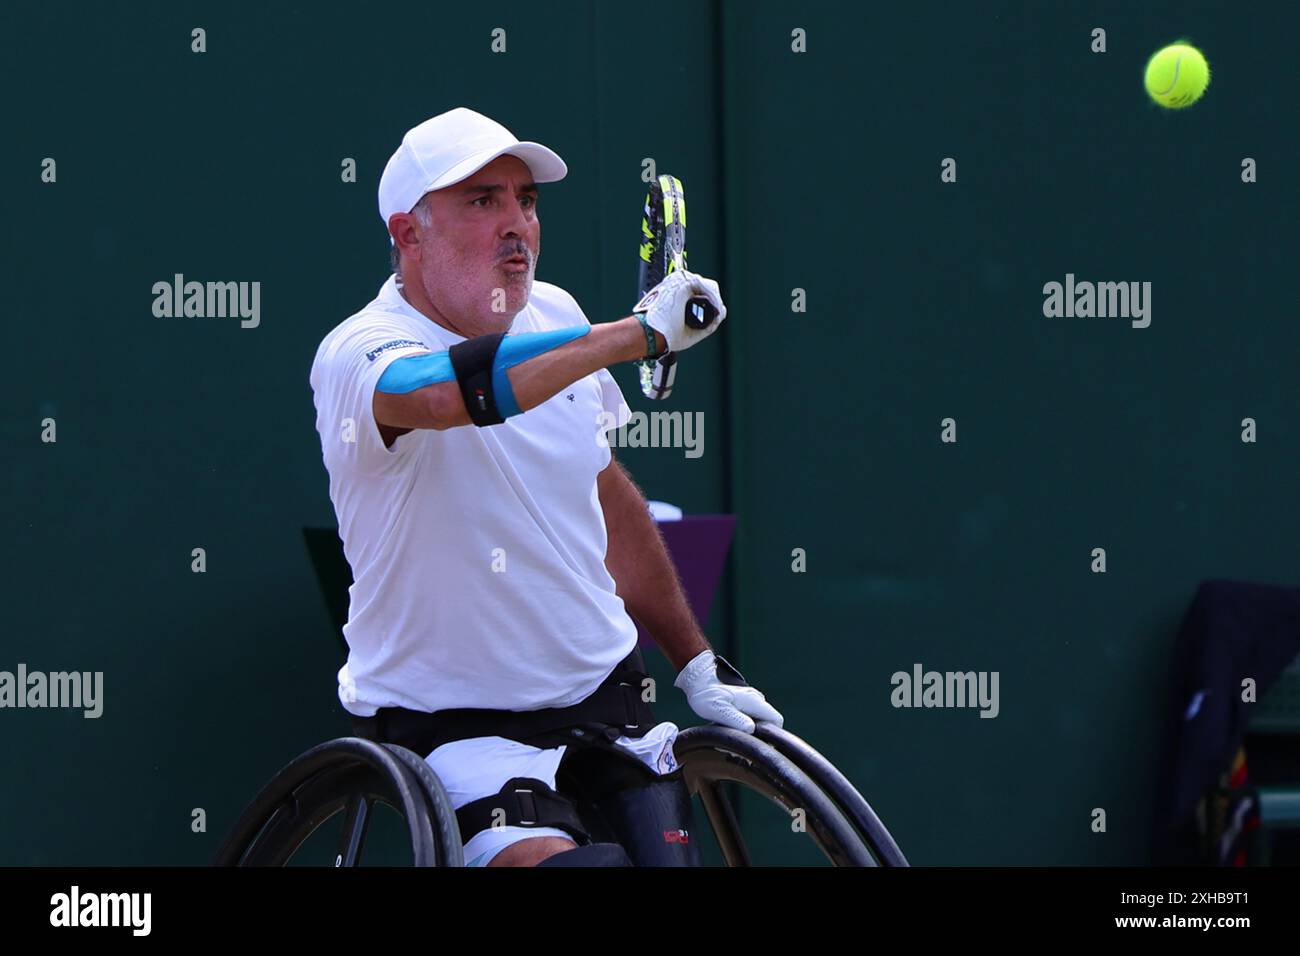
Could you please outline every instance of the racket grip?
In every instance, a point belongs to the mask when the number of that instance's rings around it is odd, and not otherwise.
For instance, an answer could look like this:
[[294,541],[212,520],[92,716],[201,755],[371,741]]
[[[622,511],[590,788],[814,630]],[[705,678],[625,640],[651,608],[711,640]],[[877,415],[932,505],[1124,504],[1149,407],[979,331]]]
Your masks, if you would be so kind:
[[694,297],[687,302],[685,321],[687,326],[694,329],[705,329],[717,318],[717,311],[708,300],[702,297]]

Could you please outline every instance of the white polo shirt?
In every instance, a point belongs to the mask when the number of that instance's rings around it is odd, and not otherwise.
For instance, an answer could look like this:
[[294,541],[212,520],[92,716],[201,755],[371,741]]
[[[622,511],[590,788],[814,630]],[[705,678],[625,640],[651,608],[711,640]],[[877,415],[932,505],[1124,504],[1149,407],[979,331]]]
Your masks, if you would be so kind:
[[[533,709],[571,705],[587,697],[636,644],[636,629],[603,562],[608,539],[595,478],[612,460],[600,423],[624,423],[631,414],[613,377],[604,368],[574,383],[540,405],[487,429],[469,425],[439,431],[415,429],[385,447],[373,417],[374,386],[390,363],[405,355],[444,350],[465,339],[420,314],[403,298],[391,276],[373,302],[329,332],[317,351],[310,375],[329,490],[354,580],[344,634],[351,650],[339,674],[339,697],[346,710],[365,717],[388,705],[429,712],[452,708]],[[513,321],[511,333],[557,329],[590,323],[571,294],[554,285],[534,280],[529,302]]]

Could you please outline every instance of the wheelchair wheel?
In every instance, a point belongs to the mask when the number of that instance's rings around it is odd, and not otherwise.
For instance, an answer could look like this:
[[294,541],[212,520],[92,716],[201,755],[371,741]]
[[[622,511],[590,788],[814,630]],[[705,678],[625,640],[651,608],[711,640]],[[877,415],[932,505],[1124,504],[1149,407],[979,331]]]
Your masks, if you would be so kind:
[[756,723],[755,736],[770,744],[802,770],[829,795],[838,808],[853,825],[881,866],[910,866],[900,848],[868,803],[841,772],[822,755],[799,737],[771,723],[760,721]]
[[734,812],[722,786],[729,782],[757,792],[791,814],[802,810],[805,831],[834,866],[907,866],[903,854],[864,799],[824,757],[793,734],[761,721],[752,735],[716,725],[694,726],[679,733],[674,750],[690,791],[698,796],[728,866],[748,866],[752,864]]
[[376,803],[395,809],[404,820],[415,866],[463,866],[463,853],[456,816],[444,788],[424,759],[404,748],[355,738],[339,738],[311,749],[285,766],[250,803],[220,848],[214,864],[222,866],[285,866],[320,826],[343,813],[343,825],[333,866],[357,866]]

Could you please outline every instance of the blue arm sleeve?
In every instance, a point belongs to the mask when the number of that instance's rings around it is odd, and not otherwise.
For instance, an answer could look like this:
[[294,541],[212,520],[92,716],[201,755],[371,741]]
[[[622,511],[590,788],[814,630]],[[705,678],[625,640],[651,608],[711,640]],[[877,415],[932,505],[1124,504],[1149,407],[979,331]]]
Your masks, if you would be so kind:
[[401,357],[391,362],[376,384],[376,390],[386,393],[401,394],[410,392],[427,385],[451,380],[455,378],[449,352],[448,351]]
[[[521,413],[506,372],[510,368],[585,335],[591,330],[589,324],[542,332],[530,332],[504,336],[497,350],[492,367],[493,392],[499,413],[503,418]],[[376,386],[377,390],[385,393],[404,394],[430,384],[454,380],[456,376],[448,351],[401,357],[393,361],[381,376]]]
[[591,326],[584,325],[542,332],[524,333],[506,336],[502,341],[493,364],[493,390],[499,413],[504,418],[519,414],[520,410],[507,375],[506,370],[518,364],[587,334]]

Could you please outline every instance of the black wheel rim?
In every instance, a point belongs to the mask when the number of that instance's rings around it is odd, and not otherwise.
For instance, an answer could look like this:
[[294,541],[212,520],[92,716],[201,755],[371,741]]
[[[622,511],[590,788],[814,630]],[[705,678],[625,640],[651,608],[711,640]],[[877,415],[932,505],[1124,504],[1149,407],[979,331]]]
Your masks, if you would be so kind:
[[405,821],[415,866],[464,865],[454,814],[443,788],[425,762],[409,751],[356,738],[340,738],[307,751],[282,769],[251,802],[216,855],[217,866],[284,866],[320,827],[340,813],[345,813],[340,841],[333,861],[336,866],[357,866],[363,852],[366,831],[377,803],[391,806]]
[[803,809],[807,834],[834,866],[877,866],[877,862],[851,823],[824,791],[802,770],[770,745],[749,734],[716,725],[689,728],[678,735],[674,750],[691,792],[699,795],[728,866],[750,866],[749,857],[734,816],[718,784],[728,780],[764,796],[789,813]]

